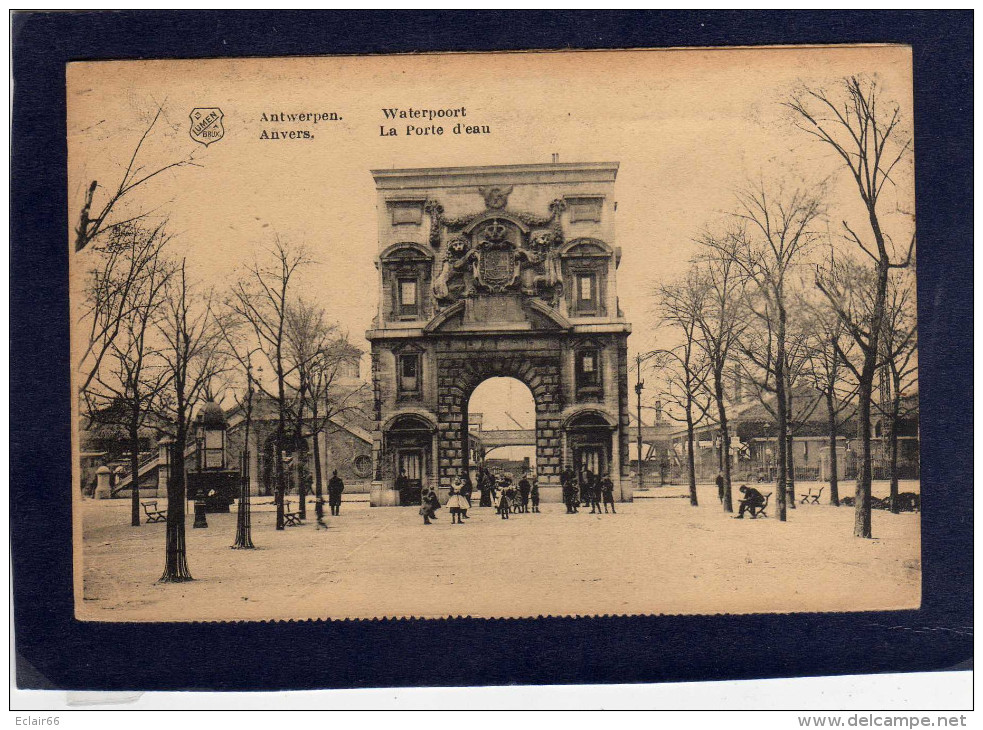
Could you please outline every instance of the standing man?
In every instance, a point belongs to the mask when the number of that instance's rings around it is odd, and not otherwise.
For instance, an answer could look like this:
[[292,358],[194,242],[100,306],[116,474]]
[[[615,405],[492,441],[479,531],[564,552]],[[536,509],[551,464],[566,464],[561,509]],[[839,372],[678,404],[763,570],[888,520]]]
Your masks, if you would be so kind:
[[479,507],[491,506],[491,502],[489,498],[488,491],[486,471],[484,466],[479,466],[477,474],[477,487],[479,491]]
[[589,478],[588,487],[588,498],[591,508],[591,513],[601,514],[601,494],[600,476],[588,472]]
[[331,478],[328,483],[329,504],[332,516],[338,516],[340,512],[341,499],[344,488],[343,480],[338,475],[337,470],[334,470]]
[[604,509],[604,512],[607,513],[608,504],[610,505],[612,514],[616,514],[613,494],[614,486],[613,482],[608,474],[605,474],[600,484]]
[[531,484],[528,478],[528,474],[524,473],[518,484],[521,507],[520,510],[523,513],[527,513],[531,489]]
[[583,468],[579,482],[580,491],[578,504],[582,503],[584,507],[591,505],[590,496],[594,480],[594,474],[589,468]]
[[718,492],[718,499],[722,505],[724,499],[724,485],[725,483],[722,474],[718,472],[718,474],[716,477],[716,484]]
[[561,481],[562,499],[565,505],[567,514],[572,513],[572,485],[573,477],[572,470],[568,467],[561,472]]
[[540,499],[538,481],[538,477],[533,477],[531,485],[531,492],[530,492],[532,504],[532,513],[540,513],[539,507]]

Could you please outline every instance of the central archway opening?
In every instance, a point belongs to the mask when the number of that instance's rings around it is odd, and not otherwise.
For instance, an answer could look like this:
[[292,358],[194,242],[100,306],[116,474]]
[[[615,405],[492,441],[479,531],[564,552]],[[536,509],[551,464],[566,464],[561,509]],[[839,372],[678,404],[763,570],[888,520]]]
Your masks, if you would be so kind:
[[469,397],[466,416],[467,450],[473,483],[476,483],[476,470],[483,465],[494,473],[506,474],[516,480],[527,470],[536,473],[536,404],[532,393],[528,387],[518,379],[510,377],[491,377],[478,385]]

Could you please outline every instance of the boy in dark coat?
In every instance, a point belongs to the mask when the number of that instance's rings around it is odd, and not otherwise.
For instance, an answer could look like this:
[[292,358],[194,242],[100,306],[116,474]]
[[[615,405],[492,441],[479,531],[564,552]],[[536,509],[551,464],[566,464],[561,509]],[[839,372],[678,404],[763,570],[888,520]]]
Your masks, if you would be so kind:
[[532,513],[540,513],[539,507],[540,499],[538,481],[535,477],[532,480],[530,493],[532,504]]
[[591,513],[601,514],[601,493],[600,480],[599,476],[589,473],[589,481],[587,487],[588,492],[587,496],[591,509]]
[[525,473],[518,483],[520,502],[520,512],[524,513],[528,513],[528,505],[532,487],[527,475]]

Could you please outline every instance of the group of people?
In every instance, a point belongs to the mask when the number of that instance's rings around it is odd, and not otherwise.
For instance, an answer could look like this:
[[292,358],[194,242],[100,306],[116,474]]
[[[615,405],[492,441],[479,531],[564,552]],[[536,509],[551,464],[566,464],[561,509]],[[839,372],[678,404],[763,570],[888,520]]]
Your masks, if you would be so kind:
[[[469,475],[455,477],[450,487],[448,500],[446,504],[450,514],[452,524],[463,524],[463,519],[470,519],[466,512],[471,508],[471,497],[473,489]],[[432,520],[437,519],[436,512],[442,508],[436,490],[429,487],[423,487],[421,494],[421,506],[419,512],[423,519],[425,525],[432,524]]]
[[[495,507],[496,512],[504,519],[508,519],[510,514],[517,513],[539,512],[539,490],[536,478],[525,472],[516,484],[509,475],[493,474],[484,465],[478,469],[477,478],[480,495],[479,506]],[[473,485],[469,474],[465,472],[453,479],[446,505],[441,505],[436,490],[429,487],[422,488],[420,513],[426,525],[432,524],[432,520],[436,519],[436,513],[442,506],[446,506],[451,516],[451,524],[463,524],[463,520],[469,519],[468,512],[472,504]]]
[[489,474],[489,481],[486,487],[489,493],[491,503],[496,504],[496,512],[504,519],[508,519],[511,513],[530,513],[530,502],[532,513],[539,513],[540,499],[538,481],[527,473],[520,478],[517,484],[513,484],[512,478],[505,475],[493,476]]
[[[494,474],[483,465],[477,471],[477,482],[480,495],[479,507],[493,507],[502,519],[509,519],[510,514],[521,513],[539,513],[540,496],[537,478],[526,471],[516,484],[511,477],[505,474]],[[589,469],[583,469],[579,476],[569,467],[561,472],[562,497],[568,514],[577,513],[581,506],[591,508],[591,514],[616,513],[613,482],[609,475],[596,475]],[[469,519],[467,512],[471,508],[473,487],[470,475],[464,471],[451,483],[447,504],[441,505],[436,489],[424,487],[422,491],[420,513],[427,525],[432,524],[438,510],[443,506],[448,508],[453,524],[463,524],[463,520]]]
[[[333,470],[332,476],[327,485],[328,499],[328,503],[331,515],[336,516],[340,515],[340,509],[342,498],[342,494],[345,488],[343,480],[338,475],[337,470]],[[324,500],[323,496],[318,496],[315,505],[315,512],[317,520],[317,524],[316,529],[328,529],[324,521]]]
[[601,514],[603,505],[603,512],[607,514],[609,505],[611,514],[616,514],[614,498],[614,484],[609,475],[595,475],[590,469],[584,468],[578,476],[571,467],[567,467],[561,473],[561,479],[562,497],[568,514],[578,513],[580,506],[586,507],[590,506],[592,514]]

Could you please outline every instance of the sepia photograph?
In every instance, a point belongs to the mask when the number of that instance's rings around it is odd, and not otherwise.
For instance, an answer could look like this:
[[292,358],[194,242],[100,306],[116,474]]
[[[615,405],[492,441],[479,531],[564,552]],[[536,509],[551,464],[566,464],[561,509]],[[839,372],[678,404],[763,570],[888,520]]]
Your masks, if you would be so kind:
[[818,46],[72,62],[66,68],[72,413],[75,618],[91,622],[179,622],[821,613],[918,609],[923,602],[912,50],[904,45]]

